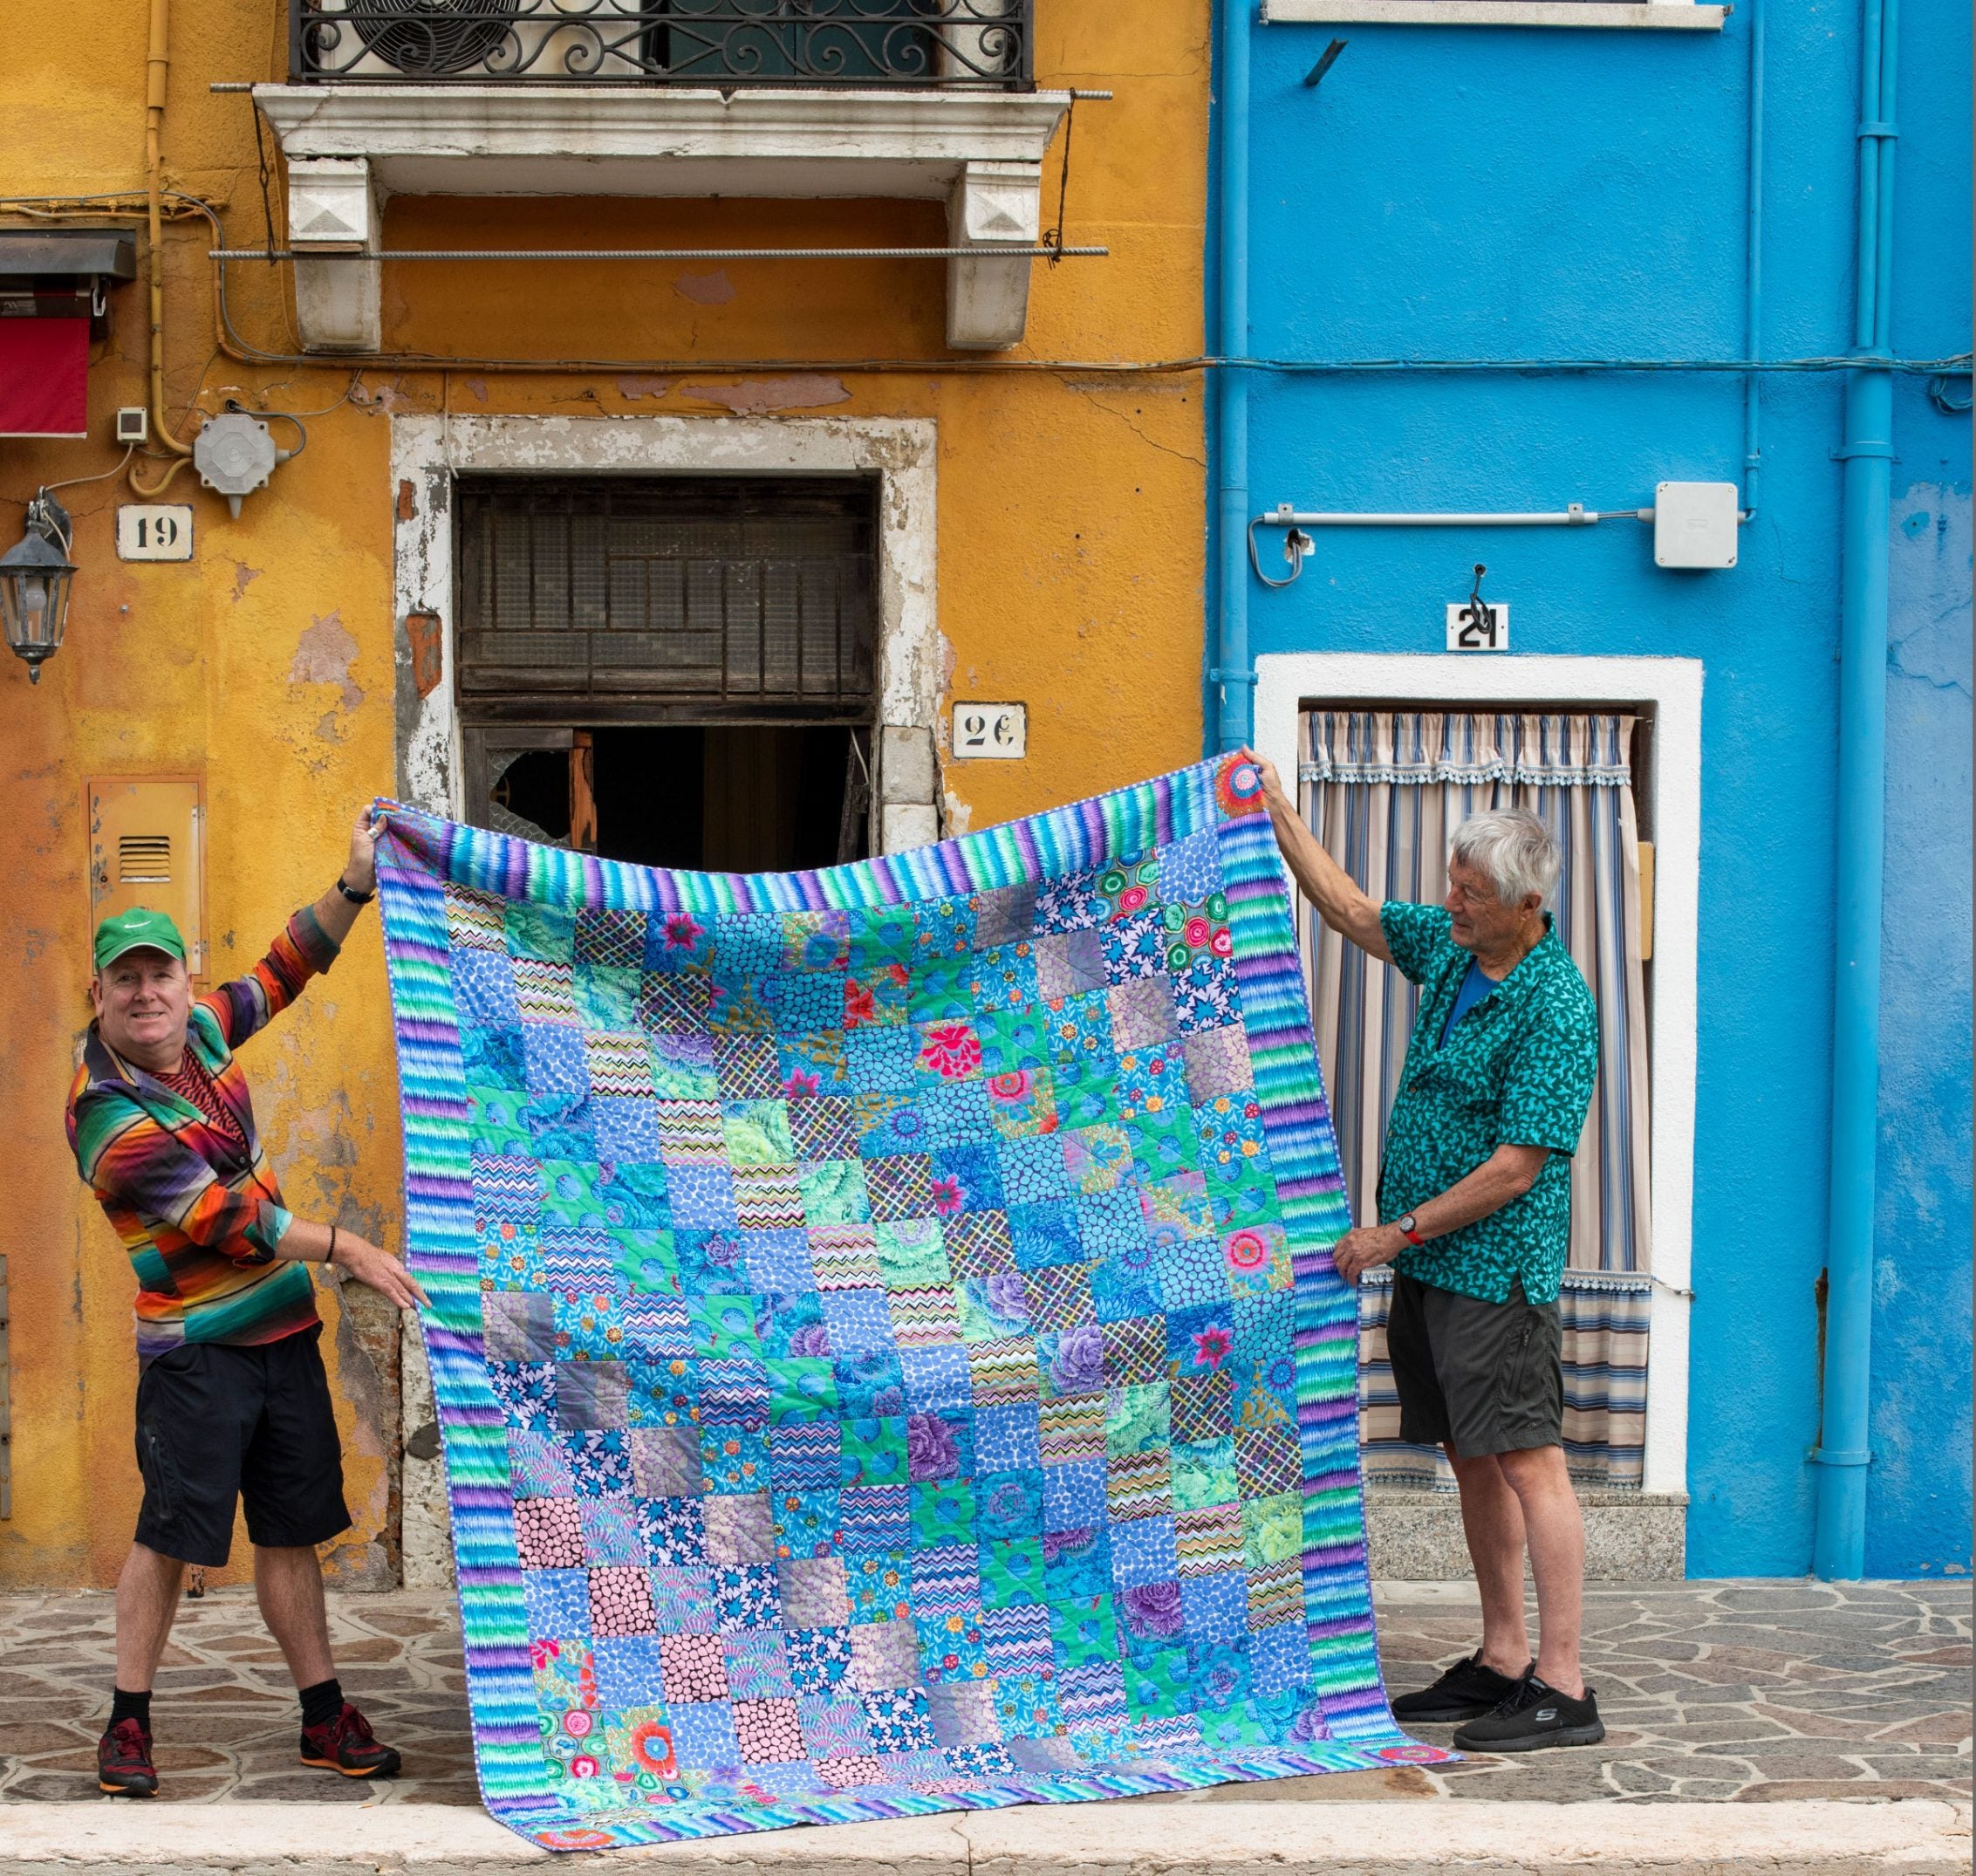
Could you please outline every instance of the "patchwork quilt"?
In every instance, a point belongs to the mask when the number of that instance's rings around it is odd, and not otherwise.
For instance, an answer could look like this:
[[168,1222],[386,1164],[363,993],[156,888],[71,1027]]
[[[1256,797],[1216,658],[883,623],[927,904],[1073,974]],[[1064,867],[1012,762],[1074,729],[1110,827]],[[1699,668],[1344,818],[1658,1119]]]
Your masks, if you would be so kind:
[[433,1300],[423,1325],[444,1444],[476,1760],[489,1811],[538,1845],[568,1850],[956,1809],[1078,1800],[1446,1758],[1395,1729],[1375,1658],[1356,1446],[1356,1303],[1328,1256],[1348,1221],[1281,870],[1253,766],[1228,758],[937,846],[817,873],[741,877],[637,869],[439,820],[391,803],[379,870],[402,1096],[408,1257]]

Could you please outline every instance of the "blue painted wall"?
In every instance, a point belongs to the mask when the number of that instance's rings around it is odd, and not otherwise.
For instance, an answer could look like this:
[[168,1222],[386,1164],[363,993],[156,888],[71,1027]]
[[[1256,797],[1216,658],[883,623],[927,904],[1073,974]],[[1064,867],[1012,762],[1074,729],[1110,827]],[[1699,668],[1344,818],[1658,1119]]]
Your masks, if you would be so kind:
[[[1299,585],[1282,593],[1248,586],[1251,650],[1436,651],[1473,560],[1488,563],[1487,592],[1510,601],[1518,654],[1673,654],[1706,662],[1688,1563],[1694,1574],[1801,1574],[1809,1567],[1819,1390],[1815,1285],[1824,1262],[1830,1030],[1842,377],[1810,373],[1764,377],[1761,503],[1733,572],[1668,574],[1653,567],[1650,529],[1625,523],[1583,531],[1324,531]],[[1284,359],[1643,357],[1733,359],[1743,354],[1748,12],[1740,7],[1721,34],[1354,25],[1252,27],[1251,356]],[[1922,378],[1897,386],[1880,1197],[1868,1570],[1884,1576],[1961,1572],[1970,1565],[1970,419],[1938,410]],[[1738,374],[1319,375],[1257,373],[1249,427],[1251,508],[1506,510],[1644,506],[1659,479],[1740,479],[1743,382]],[[1856,0],[1771,0],[1763,347],[1768,358],[1843,354],[1851,337],[1859,10]],[[1903,357],[1952,355],[1970,345],[1969,15],[1952,0],[1906,0],[1903,37],[1894,334]],[[1334,33],[1350,43],[1319,88],[1300,82]]]

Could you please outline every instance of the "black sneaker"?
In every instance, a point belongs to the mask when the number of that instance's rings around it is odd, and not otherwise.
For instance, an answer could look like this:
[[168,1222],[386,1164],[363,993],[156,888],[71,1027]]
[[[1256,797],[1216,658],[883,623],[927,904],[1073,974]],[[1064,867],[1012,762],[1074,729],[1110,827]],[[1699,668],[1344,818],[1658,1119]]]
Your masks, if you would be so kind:
[[301,1730],[299,1749],[300,1763],[311,1768],[332,1770],[347,1777],[394,1777],[401,1768],[400,1753],[377,1742],[364,1715],[346,1701],[334,1720]]
[[1488,1715],[1462,1726],[1453,1736],[1456,1749],[1473,1752],[1507,1753],[1597,1744],[1604,1739],[1606,1730],[1597,1713],[1595,1691],[1588,1687],[1582,1700],[1567,1697],[1538,1678],[1533,1671],[1526,1675]]
[[105,1731],[99,1742],[99,1789],[107,1795],[148,1798],[156,1795],[159,1782],[152,1758],[152,1737],[135,1718],[126,1718]]
[[1487,1716],[1521,1684],[1520,1680],[1502,1674],[1482,1664],[1480,1650],[1446,1670],[1430,1687],[1400,1696],[1391,1703],[1395,1719],[1402,1724],[1454,1724]]

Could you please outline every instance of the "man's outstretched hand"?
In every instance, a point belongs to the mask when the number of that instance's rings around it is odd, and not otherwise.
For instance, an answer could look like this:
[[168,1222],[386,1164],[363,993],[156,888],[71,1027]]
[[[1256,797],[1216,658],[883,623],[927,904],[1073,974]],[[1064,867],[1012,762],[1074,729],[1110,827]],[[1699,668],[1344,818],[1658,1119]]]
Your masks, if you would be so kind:
[[375,858],[375,841],[384,825],[382,815],[375,815],[368,804],[359,813],[351,834],[349,855],[341,878],[352,891],[365,894],[374,891],[376,883]]
[[431,1304],[425,1291],[394,1255],[354,1235],[338,1229],[330,1260],[346,1277],[376,1291],[400,1309]]
[[1287,806],[1287,798],[1283,793],[1279,775],[1273,763],[1249,747],[1246,746],[1236,753],[1255,766],[1258,772],[1266,802],[1281,803]]

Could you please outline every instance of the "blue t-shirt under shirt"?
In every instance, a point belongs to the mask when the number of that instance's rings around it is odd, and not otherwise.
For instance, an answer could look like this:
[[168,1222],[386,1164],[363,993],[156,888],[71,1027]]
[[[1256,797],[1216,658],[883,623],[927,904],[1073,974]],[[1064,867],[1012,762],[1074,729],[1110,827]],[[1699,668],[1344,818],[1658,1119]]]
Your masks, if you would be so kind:
[[1442,1035],[1440,1046],[1446,1048],[1455,1027],[1468,1010],[1486,999],[1497,987],[1496,982],[1484,973],[1478,960],[1472,957],[1463,977]]

